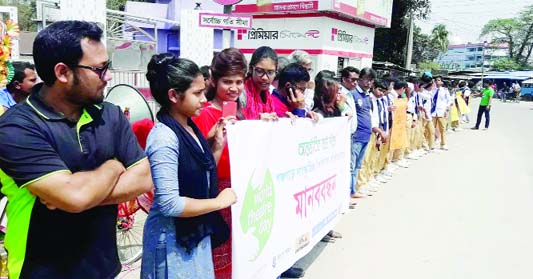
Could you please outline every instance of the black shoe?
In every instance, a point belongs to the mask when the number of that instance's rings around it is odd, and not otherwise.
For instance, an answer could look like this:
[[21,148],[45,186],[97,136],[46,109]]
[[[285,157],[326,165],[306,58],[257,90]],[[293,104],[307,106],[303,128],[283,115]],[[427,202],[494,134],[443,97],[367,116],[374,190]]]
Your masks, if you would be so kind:
[[479,128],[477,127],[472,127],[471,130],[479,130]]
[[305,275],[305,271],[303,269],[295,267],[292,267],[290,268],[281,274],[281,277],[292,278],[300,278],[304,276]]

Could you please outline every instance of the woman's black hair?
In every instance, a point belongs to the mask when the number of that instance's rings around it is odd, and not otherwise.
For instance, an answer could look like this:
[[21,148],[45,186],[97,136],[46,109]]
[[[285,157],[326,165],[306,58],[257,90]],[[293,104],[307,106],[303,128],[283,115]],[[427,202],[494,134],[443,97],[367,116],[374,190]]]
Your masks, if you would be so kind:
[[323,113],[325,117],[330,117],[341,116],[341,111],[334,105],[336,104],[330,105],[336,97],[340,86],[339,81],[335,79],[335,72],[327,70],[321,70],[315,77],[314,107],[314,109],[319,109]]
[[[210,67],[211,77],[212,81],[215,86],[210,85],[206,93],[206,97],[208,101],[212,101],[215,97],[217,88],[216,87],[219,79],[225,76],[238,75],[242,75],[243,79],[244,79],[246,75],[247,67],[246,59],[240,50],[235,48],[226,48],[214,56]],[[238,98],[237,103],[237,119],[241,120],[245,119],[241,109],[241,103]]]
[[155,100],[161,105],[162,109],[168,109],[170,105],[170,101],[168,97],[168,91],[173,88],[182,99],[185,92],[191,85],[195,78],[202,74],[198,66],[193,61],[183,58],[178,58],[170,53],[159,54],[153,55],[147,67],[146,77],[149,82],[151,93]]
[[261,60],[269,58],[273,60],[276,68],[277,70],[278,64],[278,56],[276,52],[271,48],[267,46],[263,46],[258,48],[257,48],[252,55],[249,66],[248,75],[250,77],[253,72],[253,67],[261,61]]

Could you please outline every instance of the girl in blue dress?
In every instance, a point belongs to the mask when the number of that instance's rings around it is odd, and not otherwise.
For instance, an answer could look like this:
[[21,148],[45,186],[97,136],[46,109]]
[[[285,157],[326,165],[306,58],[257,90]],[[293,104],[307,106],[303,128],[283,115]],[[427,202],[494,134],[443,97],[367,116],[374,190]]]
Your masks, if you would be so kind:
[[199,115],[206,102],[205,93],[205,84],[201,71],[194,62],[167,53],[153,56],[148,66],[147,77],[153,97],[162,106],[157,115],[159,123],[154,126],[147,139],[146,153],[150,162],[155,191],[154,201],[145,224],[143,240],[143,254],[141,272],[141,278],[155,279],[198,278],[214,278],[212,255],[212,248],[222,244],[229,236],[228,227],[218,211],[228,207],[236,202],[235,192],[230,188],[225,189],[219,193],[217,187],[216,159],[212,154],[220,154],[225,144],[224,128],[225,122],[222,118],[210,131],[208,141],[204,138],[195,124],[191,121],[191,117]]

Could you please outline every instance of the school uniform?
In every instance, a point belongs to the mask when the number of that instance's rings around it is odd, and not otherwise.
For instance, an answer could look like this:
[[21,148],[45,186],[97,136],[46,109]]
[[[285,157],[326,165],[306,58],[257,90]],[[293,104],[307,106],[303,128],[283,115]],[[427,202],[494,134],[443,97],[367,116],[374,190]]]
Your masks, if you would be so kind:
[[[379,159],[379,152],[376,146],[377,139],[377,135],[374,133],[372,133],[369,141],[368,146],[363,159],[362,167],[357,180],[357,184],[359,187],[364,186],[373,178],[374,174],[375,161]],[[376,98],[373,94],[370,94],[371,110],[371,121],[372,129],[380,126],[380,115],[379,113],[380,99]]]
[[416,135],[416,126],[412,128],[412,123],[416,124],[418,118],[417,99],[419,99],[418,93],[412,90],[411,96],[407,103],[407,120],[406,124],[407,138],[407,147],[405,153],[405,155],[411,154],[416,148],[416,141],[415,143]]
[[421,99],[423,108],[422,119],[424,129],[424,136],[425,140],[424,143],[424,147],[428,150],[433,150],[434,148],[435,131],[435,127],[432,120],[431,107],[432,109],[432,94],[430,91],[423,89],[419,94]]
[[386,95],[381,98],[381,102],[383,110],[382,111],[383,116],[382,117],[382,129],[386,132],[387,136],[387,143],[381,146],[380,154],[377,163],[378,167],[376,168],[380,171],[385,169],[389,163],[391,163],[392,158],[392,154],[390,150],[391,138],[390,133],[391,135],[392,117],[392,112],[388,111],[389,107],[393,106],[393,100],[390,95]]
[[448,91],[445,87],[441,87],[436,89],[433,93],[432,98],[432,102],[431,113],[435,127],[439,129],[440,135],[440,146],[444,149],[446,145],[446,130],[448,118],[446,117],[450,107],[451,103],[451,99]]
[[357,124],[357,129],[353,135],[352,133],[352,147],[351,151],[352,159],[351,172],[352,174],[351,193],[355,195],[361,186],[357,183],[360,170],[361,170],[363,161],[371,136],[372,132],[371,107],[370,96],[368,92],[364,91],[361,87],[358,86],[349,93],[353,96],[358,121]]

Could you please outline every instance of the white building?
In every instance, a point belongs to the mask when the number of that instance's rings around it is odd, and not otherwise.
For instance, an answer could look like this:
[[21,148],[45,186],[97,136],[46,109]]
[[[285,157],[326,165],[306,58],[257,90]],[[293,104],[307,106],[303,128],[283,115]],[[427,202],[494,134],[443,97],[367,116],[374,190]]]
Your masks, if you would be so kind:
[[506,45],[489,45],[485,47],[483,43],[450,45],[447,51],[439,56],[436,60],[442,69],[455,70],[480,70],[484,62],[484,68],[489,68],[495,60],[508,57],[508,49]]
[[255,49],[261,46],[271,46],[280,56],[285,56],[298,49],[307,51],[313,58],[313,69],[338,71],[347,66],[353,66],[359,68],[372,66],[375,28],[380,27],[390,27],[392,8],[392,0],[360,1],[339,0],[329,1],[305,1],[283,0],[262,1],[269,3],[260,5],[257,0],[244,0],[235,6],[233,13],[253,14],[252,29],[248,30],[239,30],[234,37],[235,46],[249,57]]

